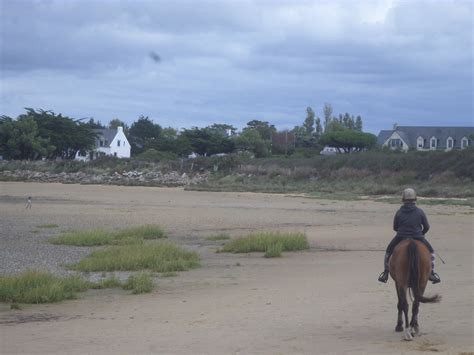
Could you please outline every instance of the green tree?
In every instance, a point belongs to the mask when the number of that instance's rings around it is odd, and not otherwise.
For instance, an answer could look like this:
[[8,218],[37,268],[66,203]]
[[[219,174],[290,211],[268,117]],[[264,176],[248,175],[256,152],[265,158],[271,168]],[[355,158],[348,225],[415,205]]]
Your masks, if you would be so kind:
[[272,134],[276,132],[276,129],[274,125],[270,125],[269,122],[256,120],[252,120],[247,123],[247,127],[244,128],[243,131],[248,130],[256,130],[264,141],[271,141],[272,135]]
[[233,140],[226,136],[222,135],[222,133],[208,128],[203,128],[193,127],[192,129],[184,130],[179,135],[185,137],[191,146],[194,152],[200,155],[208,156],[220,153],[229,153],[235,151],[235,145]]
[[34,119],[29,116],[24,116],[16,120],[6,116],[2,116],[0,120],[0,153],[7,159],[16,159],[20,160],[29,159],[35,160],[48,155],[56,148],[50,144],[48,139],[40,137],[37,125]]
[[125,132],[128,128],[127,124],[120,120],[121,119],[115,118],[109,122],[108,127],[110,129],[117,129],[117,127],[123,127]]
[[94,118],[91,118],[86,122],[84,124],[91,129],[100,129],[107,128],[103,125],[102,125],[100,121],[95,121]]
[[321,120],[318,116],[315,121],[315,132],[318,137],[323,133],[323,129],[321,125]]
[[128,133],[131,146],[132,150],[132,154],[140,153],[148,149],[152,148],[156,149],[159,144],[158,141],[162,132],[162,128],[159,124],[155,124],[149,117],[141,115],[137,121],[133,122],[130,128]]
[[227,137],[228,136],[232,136],[236,135],[236,133],[237,129],[233,126],[228,124],[214,124],[206,128],[218,134],[220,134]]
[[314,131],[315,118],[315,114],[312,108],[311,107],[307,107],[307,115],[303,124],[304,128],[305,128],[306,134],[307,136],[311,136]]
[[74,120],[61,114],[55,114],[51,111],[40,110],[35,110],[31,108],[26,108],[26,114],[20,115],[18,119],[23,119],[30,116],[36,123],[38,128],[38,135],[42,138],[48,140],[53,147],[54,145],[54,150],[48,153],[48,158],[74,159],[78,151],[84,152],[94,147],[96,135],[88,124],[79,122],[81,120]]
[[332,121],[333,108],[332,107],[329,103],[325,103],[324,106],[323,110],[324,116],[324,131],[326,131],[330,122]]
[[363,126],[362,119],[360,115],[359,114],[356,118],[355,125],[355,130],[362,132],[363,128]]
[[237,149],[244,151],[249,151],[255,154],[256,158],[266,157],[270,155],[270,142],[264,140],[259,132],[255,129],[244,129],[241,134],[235,137],[235,141]]
[[340,130],[335,130],[327,132],[322,135],[320,140],[323,145],[329,146],[341,149],[346,153],[350,153],[356,151],[360,151],[364,149],[370,149],[374,147],[376,143],[376,136],[372,134],[368,133],[359,132],[355,130],[342,129]]

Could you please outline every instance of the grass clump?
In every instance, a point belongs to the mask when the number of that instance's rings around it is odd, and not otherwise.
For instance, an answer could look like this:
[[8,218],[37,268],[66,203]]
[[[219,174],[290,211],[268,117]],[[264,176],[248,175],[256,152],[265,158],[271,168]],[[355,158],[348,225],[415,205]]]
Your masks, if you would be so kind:
[[122,282],[115,276],[111,276],[111,277],[103,279],[93,284],[91,284],[91,288],[96,289],[114,288],[118,288],[123,286]]
[[63,300],[76,298],[76,293],[85,291],[90,287],[89,283],[78,276],[72,276],[64,278],[55,276],[48,272],[29,270],[17,275],[0,276],[0,302],[25,303],[35,303],[33,304],[58,302]]
[[166,237],[165,233],[159,226],[151,225],[147,225],[137,227],[129,228],[117,231],[109,231],[100,229],[92,230],[68,232],[68,233],[55,237],[49,239],[49,243],[56,244],[80,246],[122,245],[139,244],[145,240],[162,238]]
[[283,247],[282,245],[279,241],[268,246],[265,252],[264,257],[266,258],[281,257],[281,254]]
[[79,231],[69,232],[65,234],[55,237],[49,239],[48,241],[52,244],[57,244],[79,246],[93,246],[108,245],[113,243],[115,239],[112,233],[108,231],[97,229],[98,230]]
[[241,253],[256,252],[266,252],[271,246],[275,252],[277,249],[273,245],[277,244],[281,245],[281,251],[291,251],[309,249],[309,244],[306,237],[303,233],[290,233],[268,232],[261,232],[257,233],[253,233],[241,238],[235,239],[225,244],[221,250],[223,252]]
[[230,236],[224,233],[221,233],[216,235],[210,236],[205,238],[205,240],[212,241],[230,240]]
[[46,229],[53,228],[57,228],[60,226],[56,224],[42,224],[44,225],[39,225],[35,227],[37,228],[41,228]]
[[131,275],[123,286],[124,290],[132,290],[132,294],[150,293],[153,289],[153,280],[151,274],[142,272],[135,275]]
[[166,243],[161,243],[157,244],[144,244],[121,246],[115,246],[94,252],[76,264],[69,265],[69,269],[88,272],[101,271],[129,271],[149,269],[158,272],[184,271],[199,266],[199,257],[197,253],[187,251],[172,244]]
[[116,239],[131,238],[148,240],[155,239],[166,238],[166,234],[161,227],[154,225],[145,225],[141,226],[129,228],[116,232],[115,237]]

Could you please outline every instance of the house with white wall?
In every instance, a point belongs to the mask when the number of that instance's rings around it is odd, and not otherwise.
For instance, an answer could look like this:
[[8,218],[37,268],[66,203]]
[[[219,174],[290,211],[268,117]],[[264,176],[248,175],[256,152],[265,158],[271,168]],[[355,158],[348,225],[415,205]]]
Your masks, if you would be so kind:
[[114,156],[120,158],[130,158],[131,146],[123,131],[123,127],[117,127],[117,129],[95,129],[93,130],[96,135],[96,140],[94,149],[88,152],[82,153],[78,152],[76,155],[76,160],[84,161],[93,160],[101,156]]
[[402,126],[394,125],[392,130],[381,130],[377,138],[377,144],[382,147],[387,147],[393,150],[398,150],[407,151],[410,149],[415,149],[419,151],[432,151],[437,150],[445,151],[466,149],[473,146],[472,138],[474,134],[474,127],[441,127],[419,126]]

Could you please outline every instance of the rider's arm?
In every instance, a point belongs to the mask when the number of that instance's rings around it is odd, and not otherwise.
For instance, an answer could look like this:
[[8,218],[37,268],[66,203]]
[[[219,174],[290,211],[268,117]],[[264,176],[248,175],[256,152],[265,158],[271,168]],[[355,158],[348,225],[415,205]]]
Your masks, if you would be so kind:
[[397,213],[395,215],[393,223],[393,229],[394,231],[398,231],[399,225],[399,211],[397,211]]
[[422,232],[424,236],[428,231],[430,229],[430,225],[429,224],[426,216],[423,210],[420,209],[422,224],[423,229]]

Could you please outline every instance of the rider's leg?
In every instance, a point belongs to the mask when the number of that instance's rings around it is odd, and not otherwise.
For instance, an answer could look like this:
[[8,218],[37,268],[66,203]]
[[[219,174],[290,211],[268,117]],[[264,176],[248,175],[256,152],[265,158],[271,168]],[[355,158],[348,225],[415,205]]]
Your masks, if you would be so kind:
[[391,240],[391,241],[388,246],[384,257],[384,270],[380,275],[378,279],[378,281],[385,283],[388,279],[389,269],[389,261],[391,254],[392,254],[395,247],[395,246],[403,239],[396,236]]
[[432,271],[429,277],[429,280],[433,282],[435,284],[440,282],[440,278],[438,274],[434,271],[436,255],[435,256],[434,250],[429,242],[423,237],[423,238],[418,239],[425,244],[429,250],[431,254],[431,263]]

